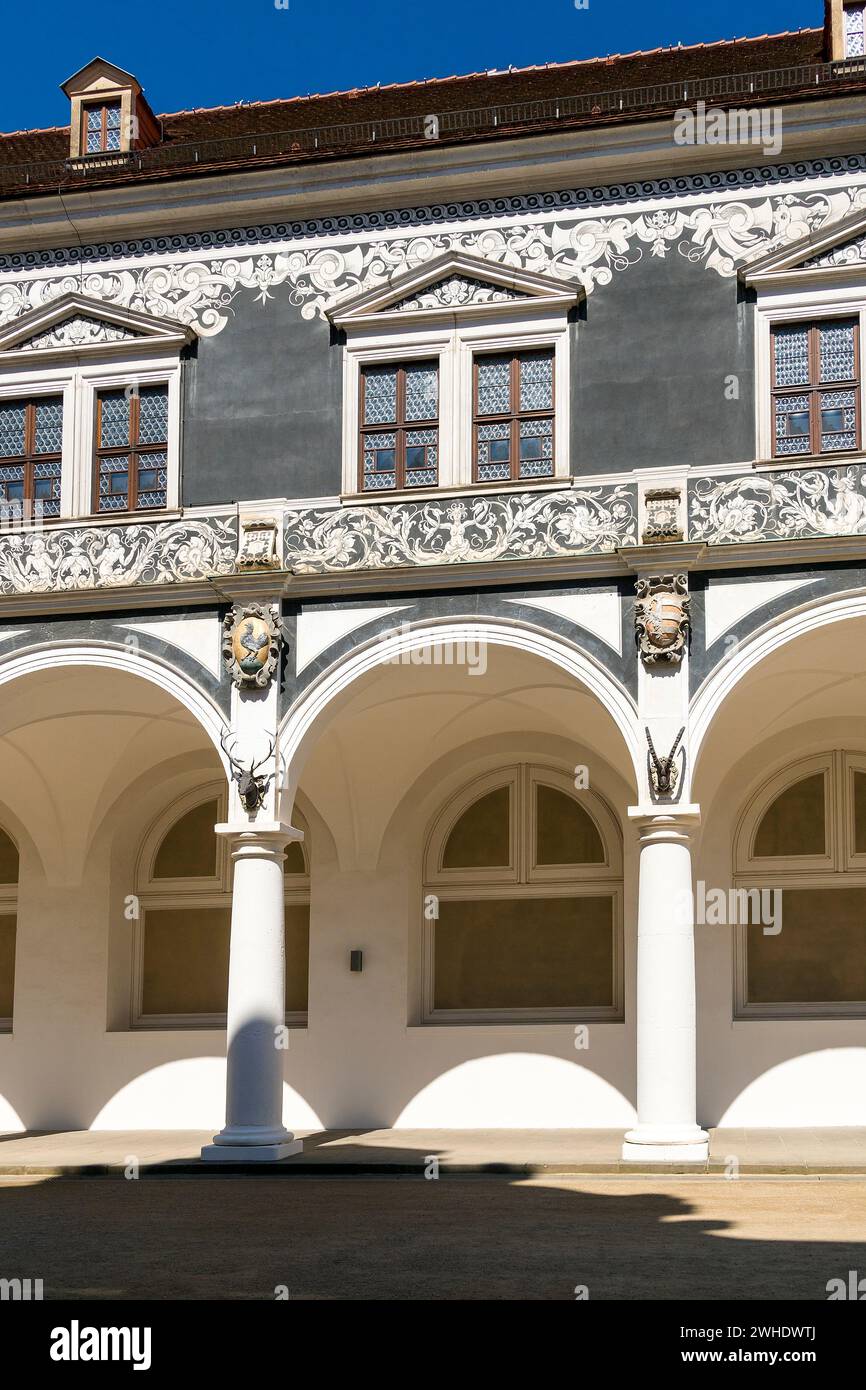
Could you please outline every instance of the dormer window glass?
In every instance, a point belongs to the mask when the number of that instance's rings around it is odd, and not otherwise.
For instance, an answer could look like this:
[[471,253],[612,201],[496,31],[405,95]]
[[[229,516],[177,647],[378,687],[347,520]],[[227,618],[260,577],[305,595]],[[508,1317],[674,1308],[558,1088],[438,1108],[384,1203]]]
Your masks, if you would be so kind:
[[87,154],[121,151],[121,102],[117,101],[100,105],[86,106],[84,110],[85,132],[85,150]]
[[866,3],[857,3],[845,6],[844,13],[844,52],[846,58],[862,57],[866,51]]

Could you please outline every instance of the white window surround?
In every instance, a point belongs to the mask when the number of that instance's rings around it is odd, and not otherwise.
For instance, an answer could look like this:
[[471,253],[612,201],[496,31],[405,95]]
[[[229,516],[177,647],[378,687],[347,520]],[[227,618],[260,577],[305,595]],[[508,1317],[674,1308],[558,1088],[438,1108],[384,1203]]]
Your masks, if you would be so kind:
[[[755,390],[757,466],[764,468],[805,469],[862,460],[866,454],[866,375],[863,370],[866,323],[866,264],[853,284],[849,272],[840,284],[841,275],[823,277],[821,271],[807,271],[791,279],[796,283],[770,283],[758,276],[754,280],[757,296],[755,311]],[[859,323],[860,357],[861,437],[859,451],[820,455],[798,455],[782,458],[773,456],[771,333],[773,327],[799,322],[843,318],[856,318]]]
[[[342,491],[343,501],[382,501],[437,495],[450,491],[523,491],[558,485],[570,477],[570,345],[569,314],[582,293],[580,286],[484,261],[461,253],[450,253],[395,279],[388,286],[347,299],[331,309],[329,317],[346,335],[343,370],[343,450]],[[473,358],[481,354],[529,351],[544,348],[554,349],[554,471],[551,477],[482,484],[474,481],[472,456]],[[374,492],[360,491],[360,382],[364,366],[435,359],[439,367],[439,482],[435,487]],[[397,310],[390,307],[453,275],[461,275],[517,297],[480,303]]]
[[[161,517],[180,508],[181,350],[194,336],[182,325],[110,306],[76,293],[68,294],[15,320],[0,332],[0,400],[11,400],[53,395],[63,396],[62,464],[60,517],[42,522],[48,526],[83,518],[116,525],[120,520]],[[93,511],[94,439],[97,391],[165,384],[168,388],[167,507],[148,511],[100,513]],[[130,335],[115,342],[97,341],[73,346],[61,341],[51,344],[52,331],[79,315]],[[27,341],[44,337],[50,345],[35,348],[20,346]]]
[[[139,914],[133,923],[133,944],[130,1007],[130,1029],[150,1031],[225,1029],[226,1014],[143,1014],[144,950],[147,912],[149,908],[231,908],[232,867],[226,839],[216,835],[216,876],[206,879],[153,879],[157,854],[165,836],[187,813],[210,801],[219,803],[216,824],[227,820],[227,798],[224,783],[217,782],[194,789],[178,798],[156,818],[143,840],[137,862],[135,877]],[[305,839],[299,842],[307,871],[304,875],[286,875],[284,901],[286,906],[304,906],[310,903],[310,888],[307,823],[296,807],[293,821],[304,833]],[[286,1012],[286,1024],[291,1027],[302,1028],[307,1026],[307,1012]]]
[[[866,888],[866,854],[855,853],[853,783],[854,772],[866,772],[866,752],[836,750],[810,756],[784,766],[763,781],[747,802],[736,826],[733,845],[734,886],[739,889],[777,889],[782,891],[784,933],[784,889]],[[824,775],[824,796],[826,855],[754,857],[752,848],[762,819],[780,794],[805,779],[818,774]],[[824,1001],[769,1003],[748,1002],[748,927],[738,922],[733,931],[734,1020],[813,1019],[866,1018],[866,1001]]]
[[[435,1010],[434,1005],[434,951],[435,923],[422,911],[420,920],[421,1022],[423,1026],[504,1025],[539,1025],[569,1022],[622,1022],[624,1006],[623,956],[623,882],[622,837],[616,818],[599,793],[584,791],[576,796],[573,776],[558,768],[536,764],[519,764],[500,768],[475,778],[447,800],[433,821],[426,840],[423,857],[424,877],[422,904],[431,893],[441,900],[477,900],[514,896],[534,898],[597,896],[601,893],[613,899],[613,1000],[610,1006],[565,1008]],[[605,851],[604,863],[576,866],[536,865],[531,862],[535,836],[536,799],[533,791],[538,784],[548,785],[575,799],[596,825]],[[461,815],[483,796],[505,786],[510,786],[510,864],[506,867],[483,869],[443,869],[442,861],[447,841]]]

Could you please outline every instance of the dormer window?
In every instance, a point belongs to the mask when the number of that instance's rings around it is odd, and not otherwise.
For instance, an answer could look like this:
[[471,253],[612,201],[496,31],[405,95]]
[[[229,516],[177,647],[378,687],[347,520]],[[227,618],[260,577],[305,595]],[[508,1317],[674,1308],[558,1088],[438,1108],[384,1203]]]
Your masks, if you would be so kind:
[[862,57],[866,52],[864,41],[866,34],[866,3],[855,3],[844,6],[844,58]]
[[85,137],[84,142],[86,154],[121,151],[121,132],[122,110],[120,100],[106,104],[89,106],[84,107]]
[[145,98],[141,87],[135,76],[97,57],[62,84],[62,89],[70,100],[70,138],[69,155],[71,160],[94,160],[99,156],[110,157],[157,144],[160,136],[160,127]]

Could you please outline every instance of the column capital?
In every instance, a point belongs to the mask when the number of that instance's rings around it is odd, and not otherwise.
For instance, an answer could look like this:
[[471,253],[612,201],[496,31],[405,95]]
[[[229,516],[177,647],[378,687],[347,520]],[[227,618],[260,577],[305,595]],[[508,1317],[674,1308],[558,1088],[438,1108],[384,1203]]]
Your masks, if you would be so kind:
[[701,820],[701,807],[697,804],[637,806],[628,808],[628,819],[637,827],[642,842],[671,840],[675,841],[690,838],[699,827]]
[[252,823],[248,821],[215,824],[215,834],[232,842],[233,849],[243,851],[245,847],[252,852],[282,852],[288,843],[303,840],[304,836],[302,831],[284,822],[266,821]]

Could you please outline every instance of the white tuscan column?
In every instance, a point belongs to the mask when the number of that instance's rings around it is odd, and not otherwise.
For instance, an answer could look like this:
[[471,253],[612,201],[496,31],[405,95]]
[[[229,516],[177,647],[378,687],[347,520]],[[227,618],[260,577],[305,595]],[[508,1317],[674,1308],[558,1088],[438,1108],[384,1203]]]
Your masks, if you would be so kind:
[[220,825],[216,830],[230,839],[233,864],[233,883],[227,1023],[226,1126],[202,1152],[203,1160],[215,1162],[273,1162],[300,1151],[303,1145],[282,1124],[282,1102],[285,1012],[284,871],[285,843],[301,835],[290,827],[272,823],[238,833],[236,828]]
[[[229,777],[228,822],[216,826],[214,831],[228,842],[232,863],[232,901],[227,1011],[226,1124],[200,1155],[207,1162],[271,1162],[301,1151],[302,1145],[282,1124],[282,1098],[285,1049],[285,947],[284,868],[286,844],[303,836],[282,818],[282,765],[278,749],[279,693],[277,654],[280,644],[278,594],[260,594],[261,576],[251,575],[245,585],[236,579],[231,596],[237,601],[224,621],[223,656],[233,682],[231,709],[231,739],[223,745]],[[238,633],[249,633],[258,638],[270,615],[272,644],[257,644],[263,673],[261,680],[237,665],[249,647],[238,648]],[[261,804],[251,808],[240,795],[239,773],[253,768],[270,775],[261,790]]]
[[637,952],[637,1126],[626,1134],[622,1152],[623,1160],[641,1162],[699,1162],[708,1158],[708,1136],[696,1121],[696,1001],[691,836],[700,816],[695,806],[663,808],[651,813],[630,811],[640,830],[640,853]]

